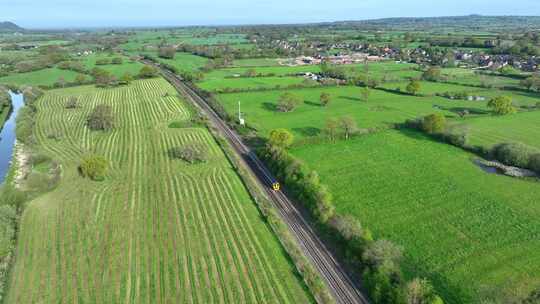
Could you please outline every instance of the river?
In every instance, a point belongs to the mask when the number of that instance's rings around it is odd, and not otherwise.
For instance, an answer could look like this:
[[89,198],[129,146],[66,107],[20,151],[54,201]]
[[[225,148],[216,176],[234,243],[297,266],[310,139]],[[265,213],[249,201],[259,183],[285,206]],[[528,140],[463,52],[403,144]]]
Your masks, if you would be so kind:
[[22,94],[17,94],[10,92],[11,97],[12,101],[12,111],[1,132],[0,133],[0,184],[4,183],[4,179],[5,179],[10,166],[13,153],[16,136],[15,135],[16,118],[19,111],[24,105],[24,99]]

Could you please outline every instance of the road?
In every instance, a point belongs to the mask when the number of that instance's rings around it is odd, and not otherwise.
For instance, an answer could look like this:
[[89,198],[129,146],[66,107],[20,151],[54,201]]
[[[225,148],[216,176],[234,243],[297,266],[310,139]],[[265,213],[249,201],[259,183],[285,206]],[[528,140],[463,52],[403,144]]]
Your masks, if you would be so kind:
[[[241,158],[256,177],[260,186],[266,192],[290,230],[297,240],[305,255],[310,258],[329,288],[337,303],[341,304],[364,303],[370,303],[332,254],[319,238],[311,226],[304,218],[302,214],[284,192],[271,190],[271,185],[276,179],[250,148],[246,145],[238,134],[222,120],[203,98],[181,80],[178,76],[166,69],[161,69],[163,75],[178,91],[207,114],[209,120],[228,141]],[[156,66],[153,62],[145,61],[145,63]]]

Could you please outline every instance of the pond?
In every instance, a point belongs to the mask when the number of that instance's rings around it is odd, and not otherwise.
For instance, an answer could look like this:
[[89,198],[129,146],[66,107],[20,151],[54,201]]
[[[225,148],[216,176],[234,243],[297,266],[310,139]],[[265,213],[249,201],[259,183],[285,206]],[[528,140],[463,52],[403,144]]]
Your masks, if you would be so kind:
[[5,123],[0,133],[0,185],[4,182],[11,163],[16,138],[15,134],[16,118],[19,111],[24,105],[24,99],[22,94],[17,94],[13,92],[10,92],[11,97],[12,101],[12,111],[8,119]]

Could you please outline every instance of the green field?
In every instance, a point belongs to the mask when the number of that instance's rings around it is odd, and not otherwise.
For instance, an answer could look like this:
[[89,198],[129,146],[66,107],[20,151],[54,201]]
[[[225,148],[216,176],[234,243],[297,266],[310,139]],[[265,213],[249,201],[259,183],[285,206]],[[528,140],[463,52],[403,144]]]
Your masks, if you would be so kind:
[[234,59],[233,66],[240,67],[252,67],[273,66],[278,66],[279,64],[278,59],[272,58],[252,58],[248,59],[239,59],[235,60]]
[[[35,129],[39,149],[60,162],[63,169],[63,178],[56,189],[28,203],[21,219],[17,252],[6,303],[308,303],[312,301],[276,238],[265,223],[241,181],[208,131],[202,128],[170,129],[168,123],[190,119],[190,112],[170,85],[161,79],[134,82],[130,86],[112,89],[98,89],[88,86],[49,91],[37,102],[38,114]],[[104,182],[93,182],[79,176],[77,167],[82,156],[89,153],[101,155],[110,160],[110,169]],[[117,124],[112,132],[91,132],[84,124],[87,116],[97,104],[111,105]],[[196,143],[207,148],[210,158],[206,164],[191,165],[169,158],[168,149],[188,143]],[[71,95],[79,98],[79,108],[67,110],[64,106]]]
[[320,173],[323,182],[328,185],[335,198],[338,213],[354,215],[373,231],[376,238],[389,238],[405,248],[405,271],[408,276],[425,276],[434,282],[438,291],[444,296],[447,303],[479,303],[477,296],[500,295],[505,291],[516,291],[523,296],[540,283],[540,224],[538,220],[540,209],[538,202],[540,190],[536,181],[526,181],[485,173],[470,160],[474,157],[457,148],[431,141],[423,136],[413,132],[388,131],[334,144],[309,145],[293,149],[292,153],[300,158]]
[[302,77],[254,77],[252,78],[234,78],[218,79],[204,80],[198,83],[199,87],[205,90],[212,91],[212,90],[228,88],[237,89],[246,89],[267,88],[286,87],[290,85],[296,85],[301,84],[306,79]]
[[504,116],[484,117],[480,117],[468,119],[463,122],[456,124],[459,128],[466,130],[470,136],[470,143],[474,145],[479,145],[488,148],[496,144],[506,142],[520,142],[536,148],[540,149],[540,111],[531,111]]
[[[279,98],[285,92],[281,90],[241,93],[219,94],[218,98],[230,114],[237,113],[238,101],[241,101],[242,111],[248,124],[258,129],[263,136],[267,135],[272,129],[283,127],[290,129],[297,137],[303,137],[319,134],[324,126],[327,119],[349,115],[356,119],[360,128],[366,128],[381,127],[437,112],[441,112],[448,117],[457,117],[457,112],[463,109],[469,109],[471,113],[487,113],[486,102],[464,101],[451,100],[438,97],[419,97],[390,93],[379,90],[372,90],[368,102],[362,101],[361,88],[349,86],[288,90],[301,98],[305,102],[292,112],[286,113],[277,112],[275,108]],[[319,97],[322,92],[329,92],[333,99],[328,107],[320,107]]]
[[50,68],[31,72],[14,74],[0,78],[0,84],[30,85],[34,85],[36,86],[41,85],[50,86],[57,82],[60,77],[63,77],[66,82],[73,82],[78,74],[79,73],[67,70],[63,70],[56,68]]
[[[118,78],[122,77],[126,72],[132,75],[137,75],[143,66],[142,64],[136,61],[130,61],[127,57],[116,54],[112,55],[100,53],[82,57],[82,62],[85,67],[89,71],[97,67],[106,70]],[[96,65],[96,61],[100,59],[108,59],[110,60],[114,58],[122,58],[123,60],[122,64],[114,64],[100,65]]]
[[203,57],[198,56],[186,53],[182,53],[176,52],[174,59],[166,59],[157,57],[157,52],[152,52],[150,53],[146,52],[142,52],[142,54],[150,55],[156,58],[157,62],[165,63],[175,67],[179,71],[193,72],[203,67],[207,63],[208,59]]

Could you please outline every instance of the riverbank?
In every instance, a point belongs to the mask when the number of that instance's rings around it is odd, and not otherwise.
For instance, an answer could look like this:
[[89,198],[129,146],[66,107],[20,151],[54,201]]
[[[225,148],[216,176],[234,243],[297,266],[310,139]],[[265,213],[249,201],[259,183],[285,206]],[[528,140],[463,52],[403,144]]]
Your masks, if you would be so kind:
[[2,184],[9,170],[13,155],[16,138],[16,122],[19,111],[24,105],[24,95],[11,92],[9,93],[11,101],[9,106],[4,108],[0,114],[0,121],[2,126],[0,129],[0,184]]

